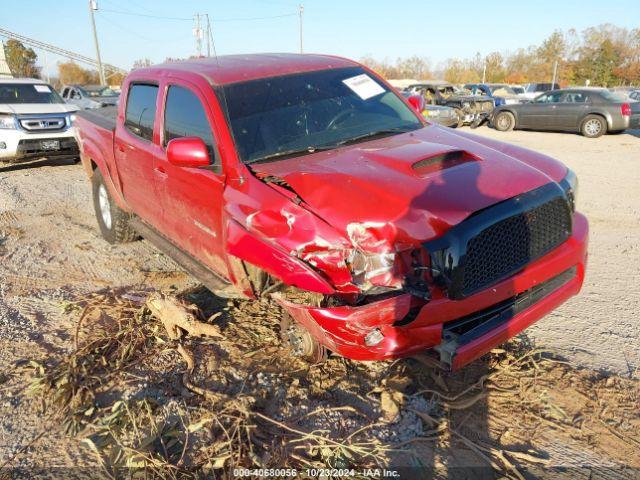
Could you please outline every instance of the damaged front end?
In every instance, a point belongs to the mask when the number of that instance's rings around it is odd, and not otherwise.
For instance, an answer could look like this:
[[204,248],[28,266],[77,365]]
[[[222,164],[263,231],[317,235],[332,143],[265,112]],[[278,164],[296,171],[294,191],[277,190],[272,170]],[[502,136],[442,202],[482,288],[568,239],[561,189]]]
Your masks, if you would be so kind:
[[[308,244],[291,254],[336,282],[334,294],[308,297],[288,295],[286,289],[275,294],[276,301],[326,349],[355,360],[380,360],[407,356],[430,349],[443,367],[456,370],[522,330],[579,291],[583,281],[586,258],[587,222],[583,216],[572,211],[560,188],[555,183],[501,203],[474,216],[455,228],[439,242],[428,242],[418,245],[397,245],[392,242],[397,236],[394,225],[387,223],[350,223],[347,228],[349,247],[340,249]],[[519,250],[515,247],[523,239],[511,232],[522,232],[530,243],[519,263],[509,264],[511,260],[500,253],[505,249]],[[478,254],[476,243],[492,235],[515,244],[503,246],[498,239]],[[472,274],[480,277],[469,291],[459,289],[456,282],[470,279]],[[448,263],[445,255],[457,254],[457,263]],[[488,262],[498,257],[503,264],[497,267]],[[458,239],[466,245],[451,243],[451,239]],[[487,269],[494,273],[489,274],[476,268]]]

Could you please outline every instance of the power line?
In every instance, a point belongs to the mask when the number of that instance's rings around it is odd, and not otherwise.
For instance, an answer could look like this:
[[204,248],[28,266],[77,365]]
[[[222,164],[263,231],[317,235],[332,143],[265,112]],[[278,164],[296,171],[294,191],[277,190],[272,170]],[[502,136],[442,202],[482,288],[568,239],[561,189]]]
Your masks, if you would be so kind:
[[[72,51],[66,50],[26,36],[0,28],[0,36],[3,37],[17,40],[24,44],[64,57],[71,59],[96,67],[97,65],[96,59]],[[109,64],[104,64],[104,69],[117,72],[127,73],[127,70],[122,69]]]
[[250,21],[265,20],[283,18],[297,16],[298,12],[292,13],[279,15],[260,17],[229,18],[225,19],[216,19],[210,20],[214,23],[230,22],[243,21]]
[[194,18],[180,17],[175,17],[154,15],[139,13],[128,11],[124,11],[108,9],[101,9],[101,11],[124,15],[143,17],[150,18],[167,20],[188,21],[192,21]]
[[[254,21],[276,19],[297,16],[298,12],[290,13],[278,15],[255,17],[238,17],[234,18],[212,19],[212,23],[234,22],[245,21]],[[186,21],[193,21],[193,17],[177,17],[154,15],[117,10],[107,9],[101,9],[102,12],[106,12],[124,15],[152,18],[165,20]]]

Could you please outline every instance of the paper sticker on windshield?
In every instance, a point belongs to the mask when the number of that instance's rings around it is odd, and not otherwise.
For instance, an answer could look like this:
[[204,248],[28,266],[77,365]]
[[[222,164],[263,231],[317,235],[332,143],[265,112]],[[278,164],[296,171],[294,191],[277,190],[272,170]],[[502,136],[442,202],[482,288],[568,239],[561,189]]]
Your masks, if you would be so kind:
[[362,99],[365,100],[385,92],[384,88],[374,81],[371,77],[366,74],[362,74],[360,75],[343,80],[343,83],[348,87]]
[[34,85],[35,90],[40,93],[51,93],[51,92],[50,88],[46,85]]

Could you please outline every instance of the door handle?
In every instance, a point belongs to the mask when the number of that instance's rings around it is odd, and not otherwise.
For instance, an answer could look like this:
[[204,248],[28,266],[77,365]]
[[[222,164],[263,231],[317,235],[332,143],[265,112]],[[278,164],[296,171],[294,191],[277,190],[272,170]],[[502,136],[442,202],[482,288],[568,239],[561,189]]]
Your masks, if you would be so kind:
[[166,177],[167,175],[165,168],[161,165],[157,166],[154,169],[156,173],[163,177]]

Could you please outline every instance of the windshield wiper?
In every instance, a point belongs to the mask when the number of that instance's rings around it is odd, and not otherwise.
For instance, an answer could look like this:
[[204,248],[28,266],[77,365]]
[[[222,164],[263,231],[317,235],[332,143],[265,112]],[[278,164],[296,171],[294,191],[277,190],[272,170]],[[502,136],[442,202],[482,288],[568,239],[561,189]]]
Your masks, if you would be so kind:
[[320,146],[323,148],[333,148],[349,144],[356,143],[368,139],[381,136],[390,135],[401,133],[405,133],[413,130],[413,128],[404,127],[406,128],[395,127],[397,128],[391,128],[378,130],[343,140],[331,145],[332,146],[326,145]]
[[325,147],[308,146],[304,148],[287,150],[278,152],[244,162],[247,164],[251,164],[273,160],[285,159],[283,158],[294,156],[311,154],[318,151],[325,150]]
[[304,148],[287,150],[271,154],[247,161],[246,164],[250,164],[270,161],[275,160],[280,160],[289,157],[311,154],[316,152],[328,150],[349,144],[358,142],[370,138],[386,135],[391,135],[399,133],[405,133],[413,130],[413,128],[399,128],[391,128],[378,130],[330,144],[326,144],[315,146],[309,146]]

